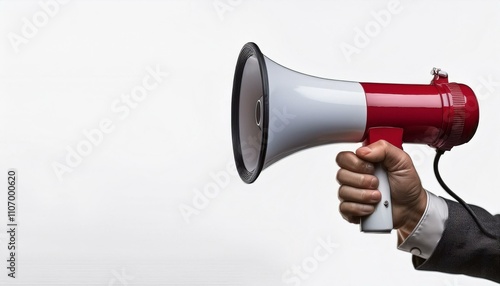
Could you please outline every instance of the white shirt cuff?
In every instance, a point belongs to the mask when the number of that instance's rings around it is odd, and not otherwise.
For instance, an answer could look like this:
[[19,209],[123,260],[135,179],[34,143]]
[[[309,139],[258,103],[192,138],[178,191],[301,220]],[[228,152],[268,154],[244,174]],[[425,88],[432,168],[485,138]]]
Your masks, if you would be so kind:
[[398,245],[398,249],[400,250],[409,252],[424,259],[428,259],[431,255],[436,247],[442,236],[448,216],[448,208],[445,200],[427,191],[427,207],[418,224],[412,232],[402,243]]

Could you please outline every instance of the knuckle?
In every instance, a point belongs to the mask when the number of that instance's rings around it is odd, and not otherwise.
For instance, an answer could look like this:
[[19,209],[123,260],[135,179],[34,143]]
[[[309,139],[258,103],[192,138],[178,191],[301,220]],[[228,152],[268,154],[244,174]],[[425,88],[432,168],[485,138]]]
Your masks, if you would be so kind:
[[343,203],[342,201],[339,205],[338,209],[341,214],[345,219],[346,215],[343,210],[343,205],[342,207]]
[[339,210],[343,215],[348,216],[362,216],[367,214],[370,213],[370,206],[368,205],[361,204],[349,202],[342,202],[339,207]]
[[352,164],[351,162],[352,158],[351,158],[354,153],[349,151],[343,151],[339,153],[338,153],[336,157],[336,163],[342,168]]
[[364,175],[364,174],[360,176],[360,186],[362,187],[366,187],[370,186],[371,182],[371,176],[367,175]]
[[365,175],[360,175],[359,180],[359,182],[360,186],[364,186],[365,185],[366,177]]
[[336,159],[335,159],[337,164],[339,164],[339,163],[342,159],[342,158],[344,155],[345,151],[341,151],[343,152],[339,152],[336,157]]
[[339,206],[339,210],[342,214],[347,216],[351,213],[350,208],[348,203],[342,202]]
[[344,199],[344,191],[343,191],[345,187],[344,185],[341,185],[338,190],[338,198],[342,203]]
[[339,166],[342,165],[345,159],[348,155],[349,152],[345,151],[341,151],[343,152],[338,153],[336,157],[336,162]]
[[374,176],[370,175],[363,175],[363,177],[361,179],[361,187],[366,188],[370,188],[374,187],[375,181]]
[[363,210],[363,205],[361,204],[357,204],[353,206],[353,213],[354,213],[358,215],[359,215],[363,213],[362,208]]
[[382,139],[378,141],[380,142],[380,144],[383,148],[387,148],[389,145],[388,141],[387,141],[383,139]]
[[363,189],[360,193],[360,197],[362,202],[368,202],[370,199],[370,195],[368,191],[364,190]]
[[360,169],[364,171],[366,173],[370,174],[374,172],[374,168],[373,164],[372,164],[368,162],[362,161],[361,164]]
[[358,208],[359,213],[363,215],[367,215],[373,212],[374,208],[372,205],[363,204],[358,206],[359,210]]
[[336,178],[337,182],[341,183],[341,184],[345,183],[345,171],[344,169],[340,169],[337,171]]

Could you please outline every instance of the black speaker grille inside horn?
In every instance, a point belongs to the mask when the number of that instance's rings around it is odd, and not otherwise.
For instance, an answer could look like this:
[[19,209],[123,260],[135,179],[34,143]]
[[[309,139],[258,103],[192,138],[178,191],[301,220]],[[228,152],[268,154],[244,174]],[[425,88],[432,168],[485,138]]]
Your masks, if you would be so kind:
[[[247,183],[251,183],[255,181],[264,166],[268,136],[267,132],[268,128],[269,113],[268,109],[269,99],[269,92],[267,72],[264,57],[257,45],[250,42],[243,46],[239,55],[236,66],[233,84],[231,111],[231,123],[233,150],[237,170],[242,180]],[[253,98],[245,98],[249,94],[244,89],[242,95],[242,83],[248,86],[253,82],[247,82],[249,78],[244,79],[245,69],[250,58],[255,69],[255,64],[258,64],[259,77],[255,79],[256,73],[253,74],[254,78],[251,80],[256,80],[257,84],[261,86],[261,93],[254,95],[263,100],[260,112],[262,112],[262,120],[257,128],[260,128],[257,135],[257,140],[252,136],[245,134],[243,139],[241,132],[245,133],[245,126],[249,125],[248,120],[255,120],[255,114],[249,115],[252,109],[255,108],[255,103],[252,103]],[[255,157],[256,162],[249,163],[250,159],[247,158],[253,154]],[[246,76],[248,77],[248,69]]]

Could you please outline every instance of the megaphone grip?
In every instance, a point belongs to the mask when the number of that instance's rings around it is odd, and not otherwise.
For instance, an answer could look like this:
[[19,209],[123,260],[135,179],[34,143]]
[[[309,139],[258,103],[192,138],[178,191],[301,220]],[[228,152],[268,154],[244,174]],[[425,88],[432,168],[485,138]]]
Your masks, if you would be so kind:
[[[387,173],[381,163],[375,164],[375,170],[374,175],[379,179],[379,185],[378,189],[381,193],[381,201],[375,206],[375,210],[372,214],[361,219],[360,228],[362,232],[383,233],[390,233],[393,228],[392,209],[391,192]],[[375,127],[369,129],[363,144],[365,146],[380,140],[385,140],[397,147],[402,149],[403,128],[387,127]]]
[[379,185],[378,189],[381,194],[381,200],[375,207],[375,211],[370,215],[361,219],[361,231],[365,232],[386,233],[390,233],[393,228],[392,207],[390,188],[387,173],[381,164],[375,164],[375,175],[379,181]]

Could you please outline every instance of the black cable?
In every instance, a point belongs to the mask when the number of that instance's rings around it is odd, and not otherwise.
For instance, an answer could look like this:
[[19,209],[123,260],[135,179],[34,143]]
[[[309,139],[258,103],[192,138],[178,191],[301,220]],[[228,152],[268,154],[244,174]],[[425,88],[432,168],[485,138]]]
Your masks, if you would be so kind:
[[440,150],[437,150],[433,165],[436,178],[444,190],[458,202],[467,210],[474,220],[482,232],[486,235],[491,238],[498,239],[498,237],[487,230],[484,226],[479,220],[475,213],[469,205],[462,199],[457,195],[445,184],[440,175],[438,167],[439,160],[444,151]]

